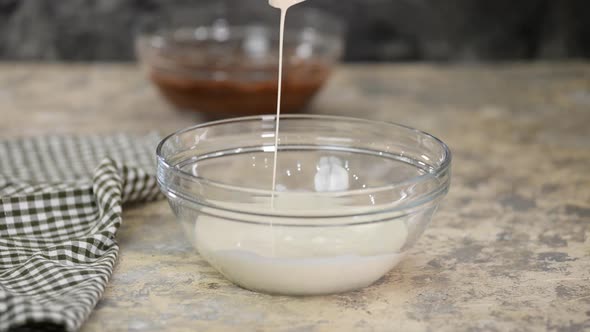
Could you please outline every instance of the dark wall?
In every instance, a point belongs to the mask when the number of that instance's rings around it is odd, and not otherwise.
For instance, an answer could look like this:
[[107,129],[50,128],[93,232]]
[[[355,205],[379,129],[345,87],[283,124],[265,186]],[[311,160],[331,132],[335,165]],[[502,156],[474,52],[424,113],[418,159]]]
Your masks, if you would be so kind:
[[[582,57],[590,57],[590,1],[586,0],[310,0],[304,5],[322,8],[344,18],[349,25],[347,59],[353,61],[438,60],[463,61]],[[215,1],[208,0],[0,0],[0,59],[69,60],[85,61],[104,60],[133,60],[132,37],[140,24],[178,6],[198,6]],[[268,0],[225,0],[226,3],[259,4]]]

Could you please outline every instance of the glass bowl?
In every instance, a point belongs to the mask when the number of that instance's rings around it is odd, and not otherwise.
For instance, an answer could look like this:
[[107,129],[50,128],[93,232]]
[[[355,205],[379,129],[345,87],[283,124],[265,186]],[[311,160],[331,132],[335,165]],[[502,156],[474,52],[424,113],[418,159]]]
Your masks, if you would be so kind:
[[287,115],[281,118],[281,130],[278,157],[276,191],[272,190],[274,148],[275,116],[246,117],[208,123],[180,131],[165,138],[158,147],[158,181],[185,233],[203,258],[231,281],[247,289],[274,294],[297,295],[314,295],[344,292],[368,286],[382,277],[400,262],[424,231],[437,207],[449,188],[451,176],[451,154],[447,146],[435,137],[417,130],[395,124],[340,117],[305,115]]
[[[198,111],[211,120],[236,116],[270,114],[276,112],[276,106],[279,46],[279,12],[265,5],[271,11],[270,16],[252,16],[251,21],[244,16],[230,15],[228,9],[214,11],[208,14],[201,12],[187,25],[177,25],[172,28],[159,29],[154,32],[143,33],[136,39],[136,54],[147,75],[166,99],[178,109]],[[343,47],[343,28],[338,20],[320,11],[305,8],[290,12],[285,35],[285,58],[282,111],[288,113],[302,111],[327,80],[335,64],[341,56]]]

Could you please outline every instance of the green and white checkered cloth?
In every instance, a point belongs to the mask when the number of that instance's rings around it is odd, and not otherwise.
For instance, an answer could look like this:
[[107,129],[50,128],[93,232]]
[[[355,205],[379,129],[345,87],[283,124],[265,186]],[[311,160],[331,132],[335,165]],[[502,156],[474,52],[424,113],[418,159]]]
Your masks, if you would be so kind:
[[79,329],[101,297],[115,265],[119,248],[114,238],[122,220],[122,203],[156,199],[159,193],[153,172],[155,160],[154,153],[158,137],[154,135],[139,138],[126,135],[84,137],[72,136],[57,136],[22,139],[0,142],[0,331],[45,329],[74,331]]

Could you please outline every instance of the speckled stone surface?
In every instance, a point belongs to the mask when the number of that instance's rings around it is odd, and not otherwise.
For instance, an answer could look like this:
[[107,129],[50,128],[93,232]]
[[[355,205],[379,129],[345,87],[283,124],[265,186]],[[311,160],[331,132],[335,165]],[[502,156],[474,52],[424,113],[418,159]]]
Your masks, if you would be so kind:
[[[477,67],[446,67],[423,65],[341,67],[313,106],[311,112],[349,115],[403,123],[431,132],[447,142],[454,152],[454,182],[450,193],[421,240],[400,266],[372,287],[356,292],[335,296],[302,298],[276,297],[253,293],[231,285],[198,256],[187,242],[165,202],[127,207],[118,238],[122,248],[119,264],[103,298],[82,331],[502,331],[590,331],[590,63],[544,63],[531,65],[496,65]],[[201,121],[198,115],[176,113],[163,103],[135,67],[128,65],[39,65],[0,63],[0,137],[53,133],[130,131],[140,133],[156,130],[166,132]]]

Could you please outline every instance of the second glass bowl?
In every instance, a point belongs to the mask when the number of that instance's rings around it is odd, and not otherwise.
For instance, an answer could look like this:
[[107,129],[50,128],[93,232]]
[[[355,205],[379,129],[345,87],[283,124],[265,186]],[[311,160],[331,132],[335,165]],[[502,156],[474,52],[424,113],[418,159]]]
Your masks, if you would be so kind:
[[[179,25],[141,34],[136,41],[136,50],[138,57],[148,76],[164,97],[178,109],[198,111],[210,119],[216,119],[237,116],[275,113],[276,109],[279,44],[278,11],[270,9],[272,19],[264,19],[254,16],[251,20],[241,15],[239,20],[228,16],[231,8],[206,14],[202,12],[188,25]],[[282,111],[288,113],[302,111],[327,80],[342,53],[343,43],[342,26],[338,20],[317,10],[304,8],[290,13],[285,34],[285,58]]]

